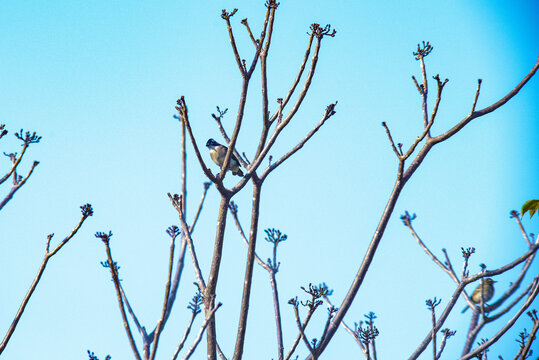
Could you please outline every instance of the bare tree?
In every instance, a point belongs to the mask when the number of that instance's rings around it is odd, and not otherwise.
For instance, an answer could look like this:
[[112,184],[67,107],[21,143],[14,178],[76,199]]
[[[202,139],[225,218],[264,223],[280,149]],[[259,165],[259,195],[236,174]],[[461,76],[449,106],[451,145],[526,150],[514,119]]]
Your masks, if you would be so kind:
[[[277,340],[276,359],[290,359],[302,340],[310,354],[307,359],[319,359],[340,325],[353,335],[366,359],[377,358],[375,339],[380,333],[374,324],[376,314],[368,313],[364,328],[361,321],[353,330],[345,324],[344,319],[366,276],[401,192],[428,154],[436,145],[448,140],[462,130],[473,120],[495,111],[516,95],[539,69],[539,60],[516,87],[499,100],[482,109],[476,109],[482,82],[478,80],[477,89],[468,114],[448,130],[438,135],[433,135],[431,131],[441,103],[442,93],[449,79],[442,80],[439,75],[434,76],[437,92],[432,110],[429,111],[429,86],[425,58],[434,50],[431,44],[423,42],[413,54],[420,65],[421,79],[412,78],[421,98],[422,108],[423,128],[408,147],[394,140],[386,122],[382,123],[397,161],[395,183],[366,253],[343,301],[336,307],[330,304],[326,322],[320,337],[309,339],[305,331],[313,314],[331,294],[326,284],[302,287],[308,298],[304,302],[295,297],[288,302],[293,308],[298,334],[286,353],[281,321],[281,305],[278,292],[276,275],[279,269],[277,258],[278,245],[286,240],[286,235],[275,229],[266,229],[266,240],[273,244],[273,257],[264,262],[255,252],[258,236],[262,185],[271,173],[304,146],[335,112],[337,102],[329,104],[323,112],[320,120],[304,138],[275,161],[269,154],[277,139],[295,116],[309,90],[315,73],[323,39],[337,34],[330,25],[322,26],[315,23],[310,26],[305,56],[288,92],[276,100],[276,108],[271,112],[268,91],[267,62],[273,34],[275,18],[279,4],[274,0],[267,0],[263,26],[259,36],[255,36],[246,18],[241,21],[252,42],[253,53],[249,62],[241,56],[233,33],[232,19],[238,10],[222,11],[221,16],[225,23],[242,84],[235,124],[230,137],[221,120],[227,111],[217,108],[217,114],[212,114],[227,146],[226,153],[220,163],[220,172],[214,175],[207,165],[199,147],[200,140],[192,129],[186,98],[182,97],[177,101],[177,118],[181,125],[182,184],[180,194],[168,194],[171,203],[178,213],[180,226],[170,226],[167,231],[171,239],[167,276],[161,315],[151,332],[147,332],[131,306],[118,274],[119,267],[111,255],[111,231],[95,233],[105,245],[108,260],[102,265],[110,270],[125,330],[136,359],[155,359],[160,336],[163,332],[176,298],[188,249],[195,274],[197,291],[189,306],[192,315],[172,357],[176,359],[185,345],[197,315],[204,307],[204,318],[194,342],[185,355],[185,359],[190,358],[206,331],[208,359],[227,358],[219,346],[215,314],[221,305],[217,298],[216,290],[220,274],[227,217],[229,210],[247,248],[243,287],[234,352],[229,358],[239,360],[243,356],[251,298],[254,262],[268,271],[273,297]],[[456,274],[447,255],[445,264],[438,260],[422,242],[412,226],[413,217],[407,213],[401,219],[431,258],[453,279],[457,286],[441,315],[436,316],[436,308],[442,304],[437,298],[426,300],[432,319],[432,329],[410,359],[416,359],[432,342],[434,359],[440,358],[447,340],[455,333],[448,329],[442,330],[442,339],[438,346],[437,335],[461,294],[474,309],[470,330],[463,352],[463,359],[478,355],[499,338],[492,339],[472,350],[472,345],[482,328],[516,305],[517,301],[527,295],[527,300],[515,314],[517,319],[537,296],[538,286],[536,279],[505,309],[495,316],[486,315],[503,304],[508,297],[516,292],[539,247],[538,242],[527,239],[528,250],[521,256],[508,262],[506,266],[472,275],[467,272],[467,261],[473,250],[463,250],[464,269],[460,277]],[[260,67],[262,101],[261,108],[261,132],[255,153],[250,156],[238,149],[236,145],[243,123],[249,85],[258,63]],[[214,185],[220,197],[211,265],[208,270],[200,266],[196,249],[195,225],[200,216],[209,186]],[[521,264],[525,263],[517,280],[496,304],[476,306],[464,290],[468,284],[503,273]],[[201,199],[189,226],[187,212],[187,144],[188,140],[203,172],[209,181],[204,186]],[[231,199],[244,189],[249,181],[253,186],[250,224],[248,233],[244,231],[237,215],[238,207]],[[225,187],[224,179],[233,161],[247,170],[233,187]],[[142,348],[137,347],[130,322],[134,325],[142,340]],[[180,242],[178,257],[174,260],[177,238]],[[302,319],[299,306],[306,307],[307,315]],[[508,323],[500,329],[500,337],[505,331]],[[291,101],[293,94],[297,95],[295,102]]]

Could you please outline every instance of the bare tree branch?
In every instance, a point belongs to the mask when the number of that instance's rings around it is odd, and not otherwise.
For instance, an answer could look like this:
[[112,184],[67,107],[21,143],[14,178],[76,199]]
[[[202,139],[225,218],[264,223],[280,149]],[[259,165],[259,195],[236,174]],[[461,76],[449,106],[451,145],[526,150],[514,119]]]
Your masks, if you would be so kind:
[[12,166],[11,168],[6,175],[1,178],[0,179],[0,184],[4,183],[16,170],[22,159],[29,145],[26,141],[23,144],[23,148],[18,158],[16,158],[15,153],[12,162]]
[[532,246],[532,242],[528,236],[523,226],[517,211],[513,210],[510,213],[510,217],[515,219],[524,238],[528,246]]
[[203,334],[208,324],[214,316],[215,313],[222,304],[223,303],[218,303],[214,308],[208,311],[205,319],[198,334],[193,344],[186,355],[183,359],[185,360],[189,359],[194,352],[196,348],[200,342]]
[[223,8],[221,17],[226,21],[228,31],[232,48],[234,53],[235,58],[241,74],[244,76],[246,71],[245,67],[242,63],[241,58],[238,52],[236,44],[231,25],[230,21],[230,17],[231,17],[236,13],[238,9],[234,9],[231,13],[226,12]]
[[[365,348],[365,347],[356,334],[344,321],[341,321],[341,325],[354,339],[367,359],[368,359],[367,352]],[[324,296],[325,301],[327,302],[330,307],[334,307],[328,296]]]
[[13,186],[10,191],[6,196],[0,203],[0,210],[10,201],[15,193],[25,184],[28,179],[32,174],[35,168],[39,163],[38,161],[34,161],[34,162],[31,168],[26,176],[21,180],[17,180],[15,184]]
[[170,293],[173,264],[174,260],[175,240],[179,234],[179,230],[176,226],[172,226],[167,229],[167,232],[171,238],[169,261],[167,279],[165,287],[165,292],[161,316],[157,323],[155,331],[155,335],[153,341],[153,346],[152,350],[150,354],[150,360],[154,360],[156,355],[160,335],[166,321],[166,316],[168,305]]
[[417,359],[430,343],[432,335],[432,331],[439,331],[452,310],[465,286],[482,278],[495,276],[503,273],[515,267],[525,261],[539,249],[539,244],[537,244],[524,254],[506,265],[494,270],[485,271],[462,280],[455,290],[449,302],[437,321],[436,328],[430,331],[424,340],[413,354],[409,358],[409,360]]
[[501,99],[489,106],[483,109],[479,110],[473,112],[467,116],[455,126],[446,132],[432,139],[434,143],[438,143],[444,141],[448,139],[454,135],[465,126],[474,119],[480,117],[489,113],[497,109],[506,103],[518,93],[522,88],[533,76],[539,68],[539,56],[536,64],[517,86]]
[[539,293],[539,278],[535,278],[533,288],[527,300],[515,315],[492,337],[474,350],[465,355],[460,358],[460,360],[466,360],[475,357],[480,353],[489,347],[497,341],[511,328],[521,315],[529,306],[537,296]]
[[295,318],[296,319],[296,323],[300,333],[301,337],[312,356],[316,359],[316,355],[314,350],[311,346],[307,337],[304,331],[305,328],[302,325],[299,314],[298,307],[297,303],[293,305]]
[[[504,104],[515,95],[529,80],[535,73],[539,67],[539,59],[528,75],[506,96],[494,104],[482,110],[476,111],[444,134],[432,138],[428,138],[426,142],[402,176],[398,176],[392,192],[370,244],[358,271],[346,296],[329,328],[327,337],[318,345],[318,353],[321,354],[335,333],[340,323],[343,319],[358,291],[368,270],[392,213],[397,200],[404,186],[417,169],[433,146],[438,143],[448,139],[459,131],[474,118],[484,115],[495,110]],[[433,123],[427,121],[425,124],[425,131],[416,141],[418,144],[428,132]],[[520,258],[512,264],[514,266],[527,258]],[[441,324],[445,321],[444,312],[438,322]],[[415,147],[414,144],[407,153],[411,155]],[[398,173],[400,174],[402,163],[400,163]],[[422,344],[420,354],[424,349]],[[468,282],[463,281],[459,287],[463,284]],[[312,360],[311,355],[307,359]],[[458,294],[463,291],[459,290]]]
[[325,115],[319,123],[309,132],[305,138],[286,154],[274,163],[269,166],[262,174],[260,178],[263,182],[269,174],[272,171],[280,165],[304,146],[307,141],[316,133],[325,122],[327,120],[336,113],[334,109],[337,103],[336,101],[334,104],[330,104],[326,109]]
[[51,251],[49,249],[51,240],[54,234],[50,234],[47,238],[45,254],[36,276],[22,302],[4,338],[0,344],[0,355],[4,351],[20,320],[28,303],[36,288],[44,272],[48,262],[70,239],[74,237],[84,222],[88,217],[93,215],[93,210],[90,204],[81,206],[82,214],[81,218],[75,227],[67,237],[62,241]]
[[[289,360],[295,351],[299,343],[302,338],[302,332],[300,331],[297,336],[290,350],[287,354],[284,360]],[[308,324],[312,316],[313,312],[309,311],[302,324],[302,329],[304,330]]]
[[260,207],[261,187],[262,183],[260,182],[253,181],[253,196],[251,222],[250,237],[248,248],[242,300],[240,311],[240,317],[238,327],[238,331],[233,359],[238,360],[242,359],[243,352],[249,306],[252,281],[254,260],[256,255],[255,251],[256,245]]
[[185,217],[182,212],[182,201],[181,197],[176,195],[172,196],[169,192],[168,195],[172,204],[178,212],[181,223],[182,237],[185,237],[191,254],[193,265],[197,279],[198,286],[205,292],[206,286],[198,261],[194,244],[188,226],[185,221]]
[[113,261],[110,246],[110,239],[112,236],[112,232],[107,233],[99,232],[95,234],[96,237],[101,239],[105,245],[106,249],[107,257],[107,263],[109,268],[111,272],[113,282],[116,290],[118,302],[123,321],[123,324],[129,341],[133,352],[137,360],[141,360],[141,358],[132,334],[130,326],[127,317],[123,300],[122,293],[120,289],[120,282],[118,274],[118,268],[116,262]]
[[241,20],[241,22],[246,28],[256,50],[258,47],[258,43],[256,39],[255,39],[248,23],[248,19],[246,18],[245,18]]

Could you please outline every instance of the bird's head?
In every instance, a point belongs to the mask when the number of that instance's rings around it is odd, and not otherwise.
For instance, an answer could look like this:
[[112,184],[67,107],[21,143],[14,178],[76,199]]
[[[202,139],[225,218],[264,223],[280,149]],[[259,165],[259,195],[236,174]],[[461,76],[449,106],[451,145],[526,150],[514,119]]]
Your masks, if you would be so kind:
[[212,138],[211,138],[207,141],[206,146],[211,149],[212,148],[219,145],[219,143],[218,143]]
[[494,280],[490,278],[486,278],[485,281],[485,283],[489,285],[493,285],[496,281],[494,281]]

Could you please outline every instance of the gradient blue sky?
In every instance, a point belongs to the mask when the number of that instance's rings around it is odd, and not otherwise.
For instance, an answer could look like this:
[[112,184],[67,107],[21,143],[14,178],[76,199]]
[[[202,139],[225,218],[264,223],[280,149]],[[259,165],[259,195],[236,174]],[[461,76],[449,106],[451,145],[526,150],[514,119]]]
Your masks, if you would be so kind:
[[[19,151],[13,132],[20,128],[36,131],[44,140],[31,147],[20,170],[27,170],[33,159],[41,161],[30,181],[0,213],[0,265],[0,332],[3,336],[42,259],[46,235],[52,232],[59,238],[69,232],[79,218],[79,205],[92,202],[95,212],[78,235],[51,262],[2,359],[84,359],[86,348],[115,360],[131,358],[109,273],[98,264],[106,256],[101,242],[93,237],[95,232],[113,230],[112,252],[121,266],[122,282],[143,324],[152,329],[160,313],[169,243],[165,228],[179,221],[165,193],[179,191],[179,124],[172,118],[176,98],[185,94],[198,142],[221,138],[210,115],[217,105],[231,110],[223,123],[231,130],[241,84],[220,10],[240,8],[233,21],[241,54],[249,60],[254,50],[239,20],[247,17],[256,36],[263,21],[264,1],[148,2],[51,1],[47,2],[3,0],[0,4],[1,93],[0,120],[12,132],[0,142],[2,152]],[[531,68],[539,54],[538,1],[368,2],[280,1],[269,62],[269,92],[272,108],[289,87],[305,50],[308,26],[313,22],[330,23],[338,30],[335,39],[324,39],[315,80],[300,112],[271,152],[275,157],[295,145],[319,119],[328,104],[338,99],[337,113],[307,145],[267,179],[263,189],[260,228],[277,227],[290,237],[279,249],[281,267],[278,276],[286,350],[297,333],[288,299],[301,294],[300,286],[325,281],[333,290],[336,304],[343,298],[365,252],[393,184],[397,164],[380,123],[386,120],[396,140],[408,145],[422,129],[420,99],[410,77],[421,73],[412,53],[419,41],[429,40],[435,51],[426,59],[429,74],[449,78],[433,133],[444,132],[469,112],[478,78],[484,79],[478,107],[486,107],[512,89]],[[471,271],[478,271],[480,262],[497,268],[526,250],[521,235],[507,213],[538,195],[537,180],[539,160],[537,151],[539,80],[534,78],[518,96],[497,112],[476,120],[455,137],[434,149],[403,191],[371,269],[345,321],[352,324],[370,310],[378,314],[378,354],[381,359],[407,358],[429,331],[430,316],[423,301],[436,296],[445,305],[455,284],[422,252],[398,218],[406,210],[419,214],[414,226],[437,255],[446,247],[456,267],[460,268],[460,247],[474,246],[477,250],[471,261]],[[224,304],[217,314],[219,341],[226,354],[232,354],[243,280],[245,249],[230,221],[225,245],[218,297]],[[274,320],[267,272],[256,266],[245,358],[275,359]],[[159,358],[170,358],[188,320],[187,304],[194,291],[191,265],[185,271],[176,307],[160,341]],[[203,272],[207,277],[215,229],[217,193],[212,187],[195,236]],[[251,155],[256,148],[260,123],[260,82],[255,71],[238,147]],[[360,352],[351,337],[340,329],[323,358],[361,358]],[[458,332],[448,343],[445,357],[452,359],[460,353],[470,314],[455,313],[445,325]],[[189,217],[198,201],[205,179],[193,155],[189,155]],[[518,345],[513,340],[529,320],[518,323],[490,354],[511,357]],[[244,227],[249,225],[250,187],[236,197]],[[307,332],[310,337],[319,337],[326,313],[322,308]],[[498,295],[514,280],[514,274],[499,277]],[[265,259],[270,253],[270,247],[262,240],[257,251]],[[538,219],[524,221],[530,231],[539,232]],[[194,358],[205,359],[203,344]],[[0,164],[5,170],[10,166],[6,157]],[[307,353],[300,343],[300,359]],[[536,263],[528,278],[539,271]]]

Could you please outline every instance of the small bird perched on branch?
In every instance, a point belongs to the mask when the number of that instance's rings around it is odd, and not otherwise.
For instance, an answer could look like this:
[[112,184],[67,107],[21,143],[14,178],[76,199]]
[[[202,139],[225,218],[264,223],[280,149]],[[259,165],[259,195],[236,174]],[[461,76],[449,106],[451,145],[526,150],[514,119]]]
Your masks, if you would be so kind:
[[[214,139],[210,138],[206,144],[210,151],[210,155],[212,159],[218,166],[222,167],[223,163],[225,159],[228,148],[216,142]],[[239,176],[244,176],[244,174],[240,168],[240,164],[237,158],[232,153],[228,166],[228,170],[231,170],[232,174]]]
[[[485,303],[491,299],[494,295],[494,288],[493,283],[497,282],[490,278],[486,278],[483,282],[479,284],[472,294],[470,299],[476,304],[481,304],[482,298]],[[466,306],[462,311],[463,314],[470,306]],[[483,295],[480,295],[482,291]]]

